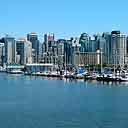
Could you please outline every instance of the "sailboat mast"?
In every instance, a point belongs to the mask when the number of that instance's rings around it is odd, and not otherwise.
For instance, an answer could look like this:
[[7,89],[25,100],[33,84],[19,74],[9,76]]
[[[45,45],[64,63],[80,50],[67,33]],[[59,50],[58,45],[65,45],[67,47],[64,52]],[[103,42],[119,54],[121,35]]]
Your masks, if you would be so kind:
[[102,47],[101,50],[101,74],[102,72],[102,67],[103,69],[102,64]]
[[66,68],[66,51],[65,53],[65,70]]

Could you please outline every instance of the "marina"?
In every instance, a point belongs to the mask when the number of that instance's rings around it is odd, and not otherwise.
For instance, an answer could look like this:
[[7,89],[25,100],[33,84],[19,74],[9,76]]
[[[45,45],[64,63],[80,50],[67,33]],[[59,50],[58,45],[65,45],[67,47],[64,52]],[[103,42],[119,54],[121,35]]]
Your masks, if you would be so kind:
[[86,68],[80,67],[76,69],[75,68],[71,70],[57,70],[55,69],[53,64],[29,64],[25,66],[16,65],[12,65],[8,66],[5,68],[1,67],[0,70],[0,72],[5,72],[9,74],[19,74],[31,76],[35,76],[50,77],[52,78],[57,77],[63,79],[68,79],[81,80],[85,81],[90,80],[104,81],[109,82],[128,82],[128,70],[126,69],[120,70],[116,70],[116,72],[115,73],[115,69],[110,69],[112,68],[107,67],[103,69],[102,68],[102,72],[98,71],[88,71]]

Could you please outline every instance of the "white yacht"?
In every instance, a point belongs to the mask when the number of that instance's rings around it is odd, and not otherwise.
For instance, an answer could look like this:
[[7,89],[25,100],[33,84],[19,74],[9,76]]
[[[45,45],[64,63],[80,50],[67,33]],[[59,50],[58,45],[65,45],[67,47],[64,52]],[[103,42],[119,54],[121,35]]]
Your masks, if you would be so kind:
[[0,67],[0,72],[6,72],[6,68],[3,68],[1,65]]
[[10,70],[12,71],[8,71],[8,73],[13,74],[24,74],[24,72],[20,70]]

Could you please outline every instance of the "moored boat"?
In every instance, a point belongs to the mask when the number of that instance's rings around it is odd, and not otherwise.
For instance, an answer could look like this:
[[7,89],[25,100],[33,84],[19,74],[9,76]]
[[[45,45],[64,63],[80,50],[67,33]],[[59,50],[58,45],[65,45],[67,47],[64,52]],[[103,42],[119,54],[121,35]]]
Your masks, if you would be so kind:
[[6,72],[6,68],[0,67],[0,72]]
[[10,70],[12,71],[8,71],[7,73],[14,74],[24,74],[24,72],[20,70]]

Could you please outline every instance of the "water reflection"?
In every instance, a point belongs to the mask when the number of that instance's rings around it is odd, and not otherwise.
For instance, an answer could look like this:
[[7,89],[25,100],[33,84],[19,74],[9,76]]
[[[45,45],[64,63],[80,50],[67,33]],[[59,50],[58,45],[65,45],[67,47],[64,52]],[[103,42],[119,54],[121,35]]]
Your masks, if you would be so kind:
[[[32,76],[2,74],[1,74],[0,75],[0,80],[4,85],[0,84],[0,120],[2,128],[7,128],[10,126],[13,128],[36,128],[34,127],[43,128],[54,128],[58,127],[65,128],[93,128],[100,127],[123,128],[128,125],[127,118],[128,120],[128,103],[126,98],[128,95],[127,83],[103,82],[98,82],[94,80],[90,81],[66,79],[52,78]],[[37,123],[31,123],[35,121]]]
[[89,81],[80,80],[68,79],[56,77],[52,78],[54,77],[49,77],[35,76],[25,76],[21,74],[7,74],[1,73],[3,74],[0,74],[1,77],[2,75],[2,78],[8,81],[13,80],[17,80],[21,79],[22,81],[22,79],[27,81],[38,80],[60,80],[65,82],[63,83],[79,83],[79,86],[81,82],[82,85],[88,86],[88,84],[92,86],[101,86],[99,87],[106,86],[111,86],[109,87],[114,86],[119,86],[117,87],[124,86],[128,86],[128,82],[101,82],[94,80],[87,80]]
[[100,85],[103,86],[108,86],[106,85],[111,86],[128,86],[128,82],[96,82]]

